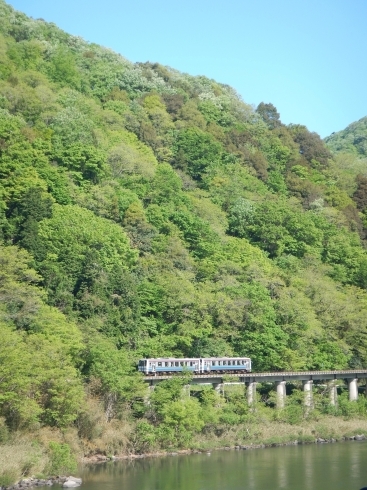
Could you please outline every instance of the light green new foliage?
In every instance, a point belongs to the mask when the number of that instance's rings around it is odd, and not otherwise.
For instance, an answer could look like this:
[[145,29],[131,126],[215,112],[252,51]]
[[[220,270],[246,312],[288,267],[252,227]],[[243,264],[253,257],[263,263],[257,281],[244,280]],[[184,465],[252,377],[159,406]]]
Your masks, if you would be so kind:
[[70,357],[76,365],[83,363],[81,355],[84,348],[81,332],[75,323],[68,319],[57,309],[43,304],[32,320],[30,330],[35,333],[40,337],[44,338],[53,343],[61,346],[65,354],[70,356]]
[[[87,451],[108,450],[115,444],[107,440],[124,423],[124,442],[116,446],[138,451],[191,446],[200,439],[224,442],[229,433],[253,441],[262,418],[275,423],[271,411],[276,397],[263,385],[257,412],[249,411],[242,391],[225,388],[221,396],[211,390],[183,389],[189,379],[179,378],[158,384],[149,401],[143,379],[136,369],[137,360],[144,357],[252,356],[254,370],[364,368],[367,362],[367,239],[366,117],[326,141],[339,156],[333,156],[318,135],[300,124],[284,125],[275,106],[261,102],[256,110],[243,102],[233,89],[202,76],[194,77],[156,63],[131,63],[112,51],[67,34],[53,24],[29,18],[0,1],[0,418],[6,423],[6,437],[12,437],[12,430],[33,430],[41,426],[59,427],[69,438],[76,420],[87,423],[89,408],[81,410],[87,393],[87,407],[105,406],[94,418],[104,422],[89,432]],[[71,461],[69,447],[55,442],[49,449],[53,471],[67,467]],[[293,424],[304,416],[296,394],[283,421]],[[356,409],[346,404],[332,415],[364,416],[362,403]]]
[[106,420],[110,420],[118,414],[123,415],[123,411],[128,407],[132,407],[137,400],[141,400],[145,395],[146,391],[146,386],[142,379],[132,365],[131,359],[126,351],[117,349],[112,342],[105,339],[93,338],[88,346],[86,358],[86,366],[92,379],[98,380],[100,383],[98,394],[103,396]]
[[34,366],[34,353],[27,350],[24,340],[24,334],[18,334],[2,322],[0,325],[1,338],[0,351],[0,375],[2,381],[0,387],[0,406],[1,414],[6,417],[9,424],[16,428],[36,422],[41,413],[41,408],[32,396],[32,388],[36,388],[32,374],[32,369]]
[[188,374],[179,378],[167,381],[159,385],[151,396],[151,403],[161,422],[158,431],[158,437],[167,444],[179,447],[185,447],[190,441],[194,433],[201,430],[205,423],[201,416],[201,408],[197,399],[189,397],[184,387],[188,382],[190,377]]
[[57,113],[57,114],[53,119],[51,126],[54,132],[53,138],[56,145],[59,146],[69,146],[77,142],[86,145],[93,145],[95,141],[94,138],[93,130],[95,126],[94,122],[84,114],[74,107],[68,107]]
[[0,348],[0,376],[2,380],[0,388],[0,413],[6,418],[9,425],[14,429],[28,427],[41,420],[51,425],[65,427],[75,420],[83,400],[83,389],[76,370],[72,365],[67,355],[63,353],[62,343],[50,342],[40,335],[30,335],[15,332],[8,326],[0,324],[2,342]]
[[46,297],[37,284],[42,278],[28,266],[31,260],[29,254],[15,247],[0,247],[1,276],[0,281],[0,294],[4,301],[0,313],[0,328],[1,332],[0,355],[0,413],[6,418],[9,425],[14,428],[28,427],[38,421],[43,421],[52,425],[64,427],[75,419],[83,399],[83,389],[74,362],[80,364],[79,356],[83,346],[81,342],[81,333],[75,324],[67,320],[60,311],[44,304]]
[[65,474],[76,470],[77,466],[76,460],[74,456],[72,455],[71,450],[68,444],[59,443],[52,441],[49,445],[49,453],[50,457],[49,466],[47,469],[49,473],[53,475],[60,474]]
[[344,130],[334,133],[325,139],[327,145],[333,152],[345,152],[354,154],[364,158],[367,154],[367,117],[364,117],[357,121],[351,124]]
[[83,258],[91,250],[96,252],[100,265],[110,272],[116,265],[128,270],[135,263],[137,254],[130,248],[128,239],[121,227],[103,218],[97,217],[90,211],[76,206],[65,206],[55,205],[52,218],[43,220],[40,224],[39,234],[47,250],[45,260],[58,264],[73,275],[81,268]]
[[42,305],[45,295],[41,288],[38,287],[41,277],[29,266],[32,259],[27,252],[16,247],[4,247],[0,246],[0,294],[2,300],[0,304],[0,319],[4,322],[12,324],[19,328],[23,328],[27,329]]
[[155,158],[142,148],[141,145],[135,145],[133,141],[131,145],[124,142],[120,142],[119,144],[110,149],[108,156],[108,163],[110,166],[112,176],[116,178],[122,177],[126,175],[133,174],[142,175],[143,177],[150,178],[155,174],[156,162]]

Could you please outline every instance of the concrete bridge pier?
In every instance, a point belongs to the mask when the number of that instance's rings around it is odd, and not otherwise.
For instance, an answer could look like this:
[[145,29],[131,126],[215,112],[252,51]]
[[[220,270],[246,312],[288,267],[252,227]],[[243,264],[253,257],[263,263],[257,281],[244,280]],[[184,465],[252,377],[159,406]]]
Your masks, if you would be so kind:
[[307,380],[303,381],[303,390],[305,394],[304,403],[305,406],[308,410],[312,408],[313,404],[313,394],[312,392],[313,380]]
[[280,409],[284,408],[285,404],[286,396],[286,381],[278,381],[276,382],[277,400],[277,408]]
[[336,380],[333,380],[329,382],[329,387],[330,403],[332,406],[336,406],[338,405],[337,394],[337,387]]
[[354,379],[348,379],[349,393],[349,400],[352,401],[356,401],[358,398],[358,383],[357,385],[358,379],[356,378],[352,378]]
[[250,381],[247,386],[247,398],[248,404],[249,406],[253,406],[255,404],[256,400],[256,382],[252,381]]
[[223,392],[223,383],[213,383],[214,390],[219,394],[222,392]]

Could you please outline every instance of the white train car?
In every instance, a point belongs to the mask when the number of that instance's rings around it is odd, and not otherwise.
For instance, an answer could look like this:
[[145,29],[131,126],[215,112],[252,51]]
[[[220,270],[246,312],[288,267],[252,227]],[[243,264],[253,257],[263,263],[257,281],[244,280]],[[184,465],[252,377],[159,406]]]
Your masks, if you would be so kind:
[[146,375],[163,375],[176,374],[182,372],[191,372],[195,374],[208,374],[212,373],[221,374],[231,374],[251,372],[251,359],[247,357],[212,357],[208,358],[153,358],[141,359],[138,364],[138,370]]

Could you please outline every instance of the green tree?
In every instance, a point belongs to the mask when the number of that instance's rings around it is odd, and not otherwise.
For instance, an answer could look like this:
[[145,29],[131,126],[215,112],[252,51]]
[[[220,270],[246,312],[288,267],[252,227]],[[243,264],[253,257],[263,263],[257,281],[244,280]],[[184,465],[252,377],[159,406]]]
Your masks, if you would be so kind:
[[125,404],[132,406],[135,402],[144,396],[146,388],[144,383],[132,365],[131,361],[126,351],[119,350],[114,346],[112,342],[102,337],[96,337],[89,342],[84,371],[91,379],[94,378],[99,382],[98,392],[103,396],[106,420],[109,421],[121,411]]
[[68,85],[77,88],[80,86],[80,77],[75,61],[75,59],[70,50],[64,45],[61,45],[51,54],[50,62],[47,66],[47,72],[53,81],[60,83],[62,85]]
[[111,274],[115,269],[127,271],[136,261],[136,251],[130,248],[128,239],[121,227],[103,218],[96,217],[92,212],[77,206],[65,206],[55,205],[52,218],[45,219],[39,223],[39,236],[44,248],[43,256],[39,260],[39,267],[45,279],[45,283],[51,294],[50,298],[52,302],[64,308],[70,308],[73,302],[73,295],[79,288],[84,279],[86,268],[93,269],[98,274]]
[[276,108],[273,104],[261,102],[258,106],[257,105],[256,111],[261,117],[266,124],[267,124],[270,129],[273,129],[278,126],[281,125],[280,116]]
[[221,144],[216,141],[208,134],[196,128],[191,128],[179,133],[176,141],[175,156],[175,166],[186,171],[194,178],[200,180],[210,166],[218,164],[221,160],[223,150]]

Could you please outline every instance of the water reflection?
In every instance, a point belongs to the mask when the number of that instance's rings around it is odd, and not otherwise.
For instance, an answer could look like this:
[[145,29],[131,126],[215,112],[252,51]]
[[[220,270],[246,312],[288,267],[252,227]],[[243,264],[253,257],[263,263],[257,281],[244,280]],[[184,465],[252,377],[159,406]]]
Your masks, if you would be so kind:
[[366,441],[334,444],[297,446],[247,451],[215,451],[209,456],[205,454],[127,461],[88,466],[81,469],[83,480],[82,490],[200,490],[267,490],[271,489],[292,490],[358,490],[367,484],[367,446]]

